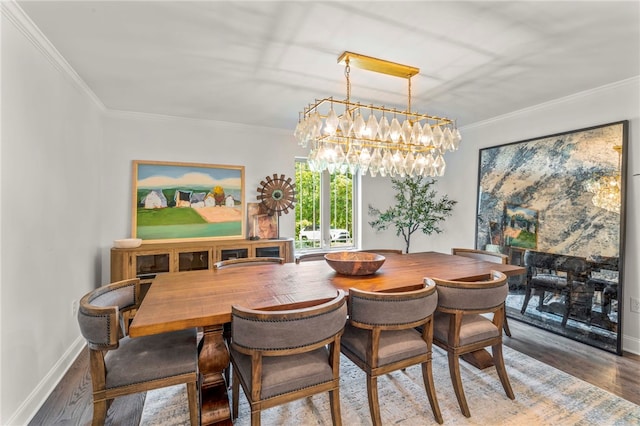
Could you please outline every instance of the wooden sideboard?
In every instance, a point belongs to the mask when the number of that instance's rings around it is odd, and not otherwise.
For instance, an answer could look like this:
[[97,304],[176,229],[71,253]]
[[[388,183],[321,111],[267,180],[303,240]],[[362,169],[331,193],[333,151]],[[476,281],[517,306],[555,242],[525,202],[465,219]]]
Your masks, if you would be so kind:
[[137,277],[141,279],[143,296],[156,276],[164,273],[213,269],[213,264],[218,261],[235,258],[254,257],[283,257],[286,262],[294,262],[294,250],[293,239],[287,239],[249,240],[241,239],[159,243],[143,244],[139,247],[126,249],[116,248],[111,248],[111,282]]

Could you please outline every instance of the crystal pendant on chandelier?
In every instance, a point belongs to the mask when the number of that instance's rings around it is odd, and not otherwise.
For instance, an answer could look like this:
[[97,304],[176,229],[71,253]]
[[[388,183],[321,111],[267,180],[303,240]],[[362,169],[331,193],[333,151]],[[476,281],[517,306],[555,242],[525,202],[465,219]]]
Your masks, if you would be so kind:
[[354,137],[358,139],[363,137],[366,128],[366,124],[360,112],[357,112],[355,117],[353,121],[353,133]]
[[334,136],[338,128],[339,123],[339,119],[332,106],[330,110],[325,121],[324,133],[329,136]]
[[393,143],[397,143],[400,139],[401,138],[402,128],[399,123],[399,122],[396,117],[394,117],[391,122],[389,134],[389,138]]
[[380,140],[385,141],[389,141],[390,126],[386,116],[383,115],[379,123],[379,128],[378,133],[380,137]]
[[378,134],[378,122],[375,116],[372,111],[367,120],[364,135],[363,135],[365,138],[372,139]]

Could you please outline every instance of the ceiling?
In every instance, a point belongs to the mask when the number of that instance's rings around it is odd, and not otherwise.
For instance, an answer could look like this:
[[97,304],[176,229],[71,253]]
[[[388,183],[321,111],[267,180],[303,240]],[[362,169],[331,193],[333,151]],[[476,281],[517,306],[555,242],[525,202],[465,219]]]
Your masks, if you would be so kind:
[[[454,118],[462,126],[628,78],[640,75],[640,2],[565,2],[509,2],[289,1],[194,1],[21,1],[17,2],[108,109],[243,123],[294,130],[300,110],[315,99],[330,96],[346,98],[344,68],[336,60],[343,51],[354,52],[420,68],[420,73],[412,78],[412,111]],[[351,67],[351,100],[405,109],[407,104],[406,80]]]

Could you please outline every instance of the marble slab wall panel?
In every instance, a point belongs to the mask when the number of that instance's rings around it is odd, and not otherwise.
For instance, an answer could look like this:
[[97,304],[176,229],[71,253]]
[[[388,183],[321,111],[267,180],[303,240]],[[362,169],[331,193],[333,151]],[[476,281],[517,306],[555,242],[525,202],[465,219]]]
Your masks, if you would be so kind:
[[478,209],[477,224],[477,247],[484,248],[489,244],[503,245],[505,241],[505,209],[510,205],[537,212],[536,235],[536,246],[531,248],[541,251],[585,257],[597,256],[618,256],[620,248],[620,214],[597,207],[591,202],[593,194],[585,190],[585,183],[589,180],[605,174],[620,173],[619,155],[612,147],[622,144],[624,122],[610,125],[480,150]]
[[[624,238],[624,197],[616,198],[616,207],[599,208],[593,201],[594,194],[588,190],[589,183],[604,176],[617,176],[624,194],[626,166],[625,153],[629,122],[623,121],[479,150],[479,163],[476,247],[512,255],[512,263],[521,263],[525,249],[586,258],[593,267],[584,286],[589,287],[591,300],[585,302],[584,312],[575,313],[566,300],[573,291],[547,292],[532,296],[537,300],[529,305],[524,313],[520,312],[527,283],[525,277],[515,277],[510,283],[510,291],[507,301],[508,316],[609,351],[621,353],[621,347],[618,305],[623,284],[623,274],[618,268],[602,269],[598,267],[604,259],[612,259],[622,266]],[[598,287],[591,284],[602,273],[607,273],[606,285]],[[570,312],[567,323],[562,325],[562,315],[568,308]]]

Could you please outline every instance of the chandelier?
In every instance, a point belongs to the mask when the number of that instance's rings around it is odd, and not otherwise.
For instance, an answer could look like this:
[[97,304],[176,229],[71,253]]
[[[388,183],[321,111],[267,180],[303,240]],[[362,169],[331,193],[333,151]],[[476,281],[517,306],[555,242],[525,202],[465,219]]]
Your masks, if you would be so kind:
[[[587,181],[584,186],[587,191],[594,194],[592,198],[593,205],[611,212],[620,213],[621,201],[621,175],[618,173],[599,177]],[[618,152],[618,170],[620,170],[621,152],[622,146],[617,145],[612,148]]]
[[[411,77],[419,73],[417,68],[345,51],[338,57],[338,63],[345,62],[346,100],[340,100],[330,97],[318,100],[304,108],[300,115],[294,134],[300,146],[309,147],[308,164],[312,171],[327,171],[331,174],[346,173],[378,176],[443,176],[445,171],[444,152],[457,150],[462,137],[453,120],[411,111]],[[351,101],[350,65],[367,70],[408,79],[408,98],[407,109],[403,111],[383,106],[367,105]]]

